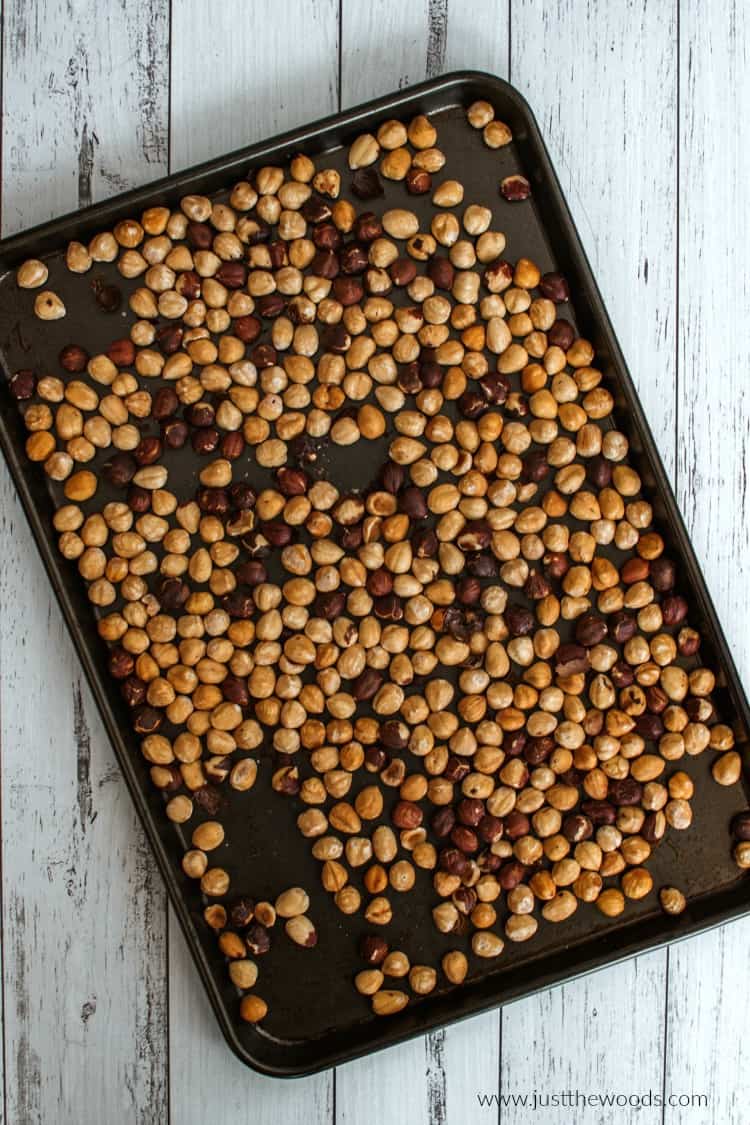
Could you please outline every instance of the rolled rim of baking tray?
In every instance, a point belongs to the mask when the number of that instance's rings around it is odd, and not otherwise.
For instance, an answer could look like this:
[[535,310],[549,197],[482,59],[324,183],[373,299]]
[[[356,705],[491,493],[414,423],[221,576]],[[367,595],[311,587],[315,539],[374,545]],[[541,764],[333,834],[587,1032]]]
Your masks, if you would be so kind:
[[[555,213],[557,245],[564,245],[575,268],[579,305],[586,308],[609,366],[614,371],[629,419],[654,478],[652,487],[664,508],[663,518],[677,546],[710,643],[716,654],[745,742],[750,725],[750,706],[628,369],[533,112],[525,98],[507,81],[480,71],[462,70],[389,94],[160,179],[97,204],[67,214],[0,241],[0,280],[24,258],[60,251],[65,241],[90,233],[98,225],[110,225],[167,195],[219,191],[240,168],[267,157],[284,160],[301,149],[313,154],[343,144],[384,115],[395,116],[443,108],[479,98],[505,101],[515,112],[514,141],[534,151],[534,183],[544,185]],[[293,1057],[296,1044],[279,1044],[278,1059],[261,1057],[238,1037],[236,1017],[230,1013],[198,936],[160,832],[135,772],[106,683],[106,674],[87,641],[75,598],[64,579],[50,530],[35,501],[27,464],[7,418],[12,404],[5,379],[0,388],[0,443],[38,548],[132,798],[153,851],[179,923],[226,1042],[240,1060],[257,1071],[275,1077],[296,1077],[322,1070],[515,1000],[623,961],[635,955],[706,931],[750,911],[749,879],[692,900],[686,916],[644,918],[596,936],[596,949],[584,958],[577,955],[582,945],[561,946],[551,967],[549,952],[530,981],[527,966],[522,966],[517,983],[503,980],[499,990],[490,976],[483,976],[435,998],[428,1019],[413,1016],[408,1024],[380,1019],[374,1026],[381,1030],[363,1042],[330,1047],[323,1036],[304,1061]],[[2,353],[0,362],[8,378],[11,372]]]

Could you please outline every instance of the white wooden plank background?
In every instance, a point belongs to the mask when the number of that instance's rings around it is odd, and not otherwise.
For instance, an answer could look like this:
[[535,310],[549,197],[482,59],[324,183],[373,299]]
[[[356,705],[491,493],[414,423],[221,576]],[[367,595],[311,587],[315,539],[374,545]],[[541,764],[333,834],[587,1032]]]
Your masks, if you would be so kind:
[[[7,1125],[84,1121],[164,1122],[167,1114],[168,1076],[165,894],[64,627],[3,462],[0,472],[4,548],[0,557],[0,710],[2,714],[2,799],[4,1048]],[[167,167],[168,105],[168,11],[155,0],[106,7],[64,0],[3,5],[2,231],[4,235],[166,173]]]
[[[745,685],[750,681],[750,641],[746,561],[750,544],[750,500],[746,475],[750,450],[750,400],[743,356],[750,342],[746,312],[750,295],[747,265],[750,234],[746,187],[750,176],[750,125],[746,112],[750,91],[750,14],[744,0],[725,0],[717,7],[716,20],[707,21],[701,0],[690,0],[681,7],[678,45],[680,73],[678,255],[677,495]],[[670,951],[665,1082],[676,1089],[688,1086],[695,1066],[689,1043],[702,1043],[700,1082],[711,1097],[715,1118],[706,1113],[689,1120],[703,1124],[714,1120],[741,1121],[747,1118],[750,1053],[738,1024],[750,1007],[750,920],[744,920],[679,946]],[[664,1125],[678,1125],[683,1118],[667,1112]],[[719,173],[713,190],[706,192],[706,179]]]
[[[750,440],[750,395],[747,390],[750,139],[750,21],[744,0],[712,0],[710,21],[701,0],[477,0],[469,6],[456,0],[275,0],[174,1],[4,0],[2,20],[2,234],[321,115],[449,70],[467,66],[511,77],[536,112],[654,429],[744,678],[750,680],[747,584],[750,526],[746,471]],[[750,922],[740,922],[390,1051],[312,1079],[283,1083],[250,1074],[225,1049],[177,928],[169,924],[164,895],[38,561],[4,466],[0,466],[0,510],[5,548],[0,557],[0,665],[4,1086],[0,1117],[9,1125],[110,1122],[340,1125],[559,1122],[570,1123],[571,1110],[480,1107],[475,1094],[647,1092],[708,1094],[708,1109],[575,1110],[576,1123],[738,1125],[748,1117],[750,1053],[743,1025],[750,998]]]

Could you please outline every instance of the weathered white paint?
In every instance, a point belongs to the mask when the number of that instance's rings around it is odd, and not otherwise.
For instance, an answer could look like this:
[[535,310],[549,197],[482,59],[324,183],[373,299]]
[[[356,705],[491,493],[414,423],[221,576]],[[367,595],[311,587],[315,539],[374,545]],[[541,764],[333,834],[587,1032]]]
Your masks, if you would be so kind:
[[534,1095],[551,1100],[536,1111],[546,1125],[568,1125],[572,1121],[592,1125],[614,1121],[619,1125],[635,1121],[655,1125],[661,1122],[661,1112],[654,1109],[610,1109],[560,1101],[563,1094],[572,1091],[594,1096],[642,1094],[662,1089],[665,992],[664,987],[664,953],[657,951],[508,1006],[503,1011],[501,1092],[504,1097],[501,1119],[503,1125],[519,1125],[535,1118],[521,1102],[512,1103],[513,1096]]
[[[1,514],[4,544],[0,565],[0,711],[2,722],[2,827],[6,1102],[8,1123],[123,1121],[160,1124],[167,1115],[167,1048],[165,895],[107,739],[94,708],[4,465],[0,467]],[[5,2],[3,48],[3,231],[4,235],[167,172],[168,19],[163,4],[134,0],[108,9],[54,0],[44,5]]]
[[124,0],[118,5],[93,5],[83,0],[46,0],[45,4],[6,0],[3,13],[3,231],[6,235],[161,176],[166,173],[168,156],[169,8],[159,0]]
[[[741,185],[748,183],[748,17],[740,0],[719,0],[709,22],[698,0],[681,0],[680,21],[675,3],[505,0],[358,3],[334,0],[172,5],[170,44],[167,5],[155,0],[125,0],[120,5],[5,0],[3,45],[3,234],[163,173],[221,153],[395,88],[460,67],[509,74],[537,114],[668,468],[677,472],[678,494],[745,679],[750,676],[750,647],[742,566],[750,536],[745,480],[750,408],[744,385],[750,234]],[[203,1122],[351,1123],[529,1121],[529,1110],[480,1108],[475,1094],[563,1090],[709,1092],[710,1108],[620,1115],[616,1121],[733,1125],[744,1118],[750,1083],[742,1020],[749,1001],[747,921],[505,1008],[412,1043],[316,1078],[282,1083],[248,1073],[225,1048],[173,917],[166,941],[162,892],[55,607],[3,466],[0,484],[6,551],[0,562],[5,1059],[7,1123],[119,1120],[197,1125]],[[614,1119],[604,1111],[575,1113],[582,1125]],[[542,1109],[535,1118],[550,1125],[571,1119]],[[169,958],[169,1043],[164,983]]]
[[[677,496],[744,683],[750,678],[750,640],[746,562],[750,548],[750,499],[747,488],[747,468],[750,457],[750,401],[747,388],[746,357],[750,341],[747,313],[750,291],[747,268],[750,237],[746,187],[750,173],[750,129],[744,109],[750,96],[750,16],[741,0],[717,3],[708,21],[698,0],[685,0],[680,12],[679,248],[677,437]],[[676,947],[670,952],[665,1086],[675,1092],[708,1094],[708,1108],[667,1109],[664,1125],[703,1125],[744,1121],[750,1096],[750,1054],[743,1026],[750,1003],[750,922],[745,920]]]
[[541,6],[530,0],[514,0],[512,11],[511,80],[527,98],[536,115],[662,455],[670,474],[674,464],[675,423],[674,410],[676,376],[675,337],[676,254],[675,165],[677,96],[676,11],[672,4],[632,0],[614,6],[568,0]]
[[338,0],[306,0],[303,6],[293,0],[254,0],[251,8],[240,0],[229,0],[219,5],[182,0],[172,8],[171,110],[170,141],[172,169],[179,169],[242,147],[334,112],[338,104]]

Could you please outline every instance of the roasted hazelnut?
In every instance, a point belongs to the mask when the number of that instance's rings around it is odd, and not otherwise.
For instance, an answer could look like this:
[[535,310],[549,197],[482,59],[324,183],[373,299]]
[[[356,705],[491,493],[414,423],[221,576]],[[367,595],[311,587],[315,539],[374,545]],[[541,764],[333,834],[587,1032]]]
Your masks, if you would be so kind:
[[359,949],[361,958],[369,965],[379,965],[384,961],[388,953],[388,946],[385,940],[378,935],[369,934],[363,937],[360,942]]
[[267,1004],[259,996],[249,993],[242,997],[240,1004],[240,1012],[241,1018],[247,1022],[253,1023],[257,1023],[264,1019],[268,1012]]
[[735,837],[741,841],[746,841],[750,840],[750,812],[742,812],[735,817],[732,823],[732,830]]
[[561,273],[551,272],[543,275],[539,282],[539,289],[543,296],[557,304],[565,302],[569,300],[570,293],[568,283]]
[[89,360],[89,355],[83,348],[78,345],[71,344],[63,348],[59,354],[58,361],[63,369],[71,373],[79,373],[85,371]]
[[112,284],[107,284],[97,278],[92,284],[92,288],[97,305],[106,313],[114,313],[120,308],[122,301],[122,292],[118,287]]
[[523,176],[519,174],[515,174],[504,178],[500,184],[500,192],[505,199],[512,202],[525,200],[531,195],[531,188],[528,180]]
[[254,903],[252,899],[246,897],[242,897],[235,900],[229,905],[227,913],[230,924],[237,929],[245,929],[252,922],[254,914]]
[[402,1010],[408,1003],[408,997],[406,993],[398,990],[387,990],[383,989],[375,993],[372,998],[372,1006],[373,1012],[377,1015],[382,1016],[394,1014]]
[[659,893],[659,897],[662,908],[667,914],[677,915],[682,913],[686,907],[686,899],[683,893],[678,889],[674,887],[663,887]]
[[270,935],[267,928],[258,922],[251,922],[247,928],[244,935],[247,947],[251,954],[255,956],[260,956],[268,952],[270,948]]

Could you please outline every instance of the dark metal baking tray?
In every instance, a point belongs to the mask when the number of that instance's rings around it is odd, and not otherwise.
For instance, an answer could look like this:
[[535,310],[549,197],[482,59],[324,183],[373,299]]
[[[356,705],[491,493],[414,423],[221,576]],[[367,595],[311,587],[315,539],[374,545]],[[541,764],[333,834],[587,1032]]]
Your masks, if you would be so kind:
[[[163,800],[151,783],[125,708],[106,670],[103,647],[76,568],[59,557],[51,524],[56,488],[26,459],[20,414],[3,378],[0,382],[0,441],[45,565],[196,964],[228,1044],[242,1061],[269,1075],[292,1076],[322,1069],[731,919],[750,909],[750,886],[731,859],[730,819],[748,804],[744,782],[727,789],[715,785],[709,775],[709,753],[679,762],[697,778],[693,826],[685,833],[670,831],[648,863],[656,884],[675,883],[689,895],[688,910],[677,919],[664,916],[653,893],[614,922],[585,905],[564,925],[543,924],[531,942],[507,948],[496,963],[472,967],[470,978],[461,988],[443,987],[390,1019],[376,1019],[352,985],[358,936],[369,929],[360,916],[344,919],[320,887],[318,865],[295,826],[296,802],[287,805],[269,790],[270,754],[264,758],[252,794],[232,794],[222,816],[228,836],[219,861],[232,873],[232,891],[266,897],[295,882],[308,888],[313,896],[310,912],[321,934],[317,950],[301,950],[281,935],[261,963],[258,990],[269,1002],[269,1015],[261,1029],[240,1023],[237,997],[214,937],[201,918],[203,901],[179,868],[185,840],[163,814]],[[680,566],[680,589],[691,600],[690,622],[705,633],[703,658],[721,673],[715,698],[722,717],[734,725],[739,748],[746,753],[750,710],[664,470],[535,119],[523,98],[506,81],[471,71],[430,81],[56,220],[0,243],[0,356],[6,377],[22,366],[55,373],[59,348],[76,341],[94,352],[126,332],[127,318],[96,315],[88,281],[66,273],[60,252],[71,238],[83,239],[156,203],[174,204],[186,193],[219,194],[253,168],[301,152],[326,155],[325,164],[346,172],[346,145],[387,118],[429,113],[438,125],[439,143],[449,159],[444,174],[461,179],[466,189],[465,202],[481,202],[493,208],[496,227],[507,232],[507,257],[530,256],[545,270],[558,268],[570,279],[577,329],[594,342],[599,366],[616,398],[615,420],[631,439],[631,460],[640,472],[663,534]],[[399,897],[388,935],[394,949],[403,941],[414,962],[434,963],[457,939],[437,934],[428,915],[434,896],[428,875],[411,894]],[[32,298],[15,286],[13,268],[30,256],[48,259],[51,287],[62,295],[69,312],[63,320],[39,325],[31,313]],[[513,130],[513,144],[492,152],[465,122],[463,109],[477,98],[488,99]],[[340,453],[329,464],[331,479],[350,488],[366,484],[384,459],[382,448],[362,457],[360,444],[355,459]],[[522,170],[532,183],[532,201],[508,205],[498,194],[499,179]],[[382,207],[406,205],[403,185],[388,183]],[[409,197],[408,205],[424,218],[430,197]],[[113,277],[126,291],[130,287],[108,266],[92,270],[96,277]]]

